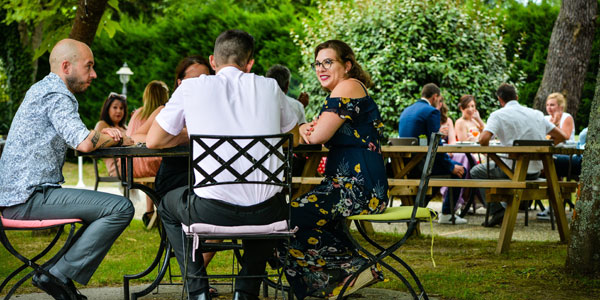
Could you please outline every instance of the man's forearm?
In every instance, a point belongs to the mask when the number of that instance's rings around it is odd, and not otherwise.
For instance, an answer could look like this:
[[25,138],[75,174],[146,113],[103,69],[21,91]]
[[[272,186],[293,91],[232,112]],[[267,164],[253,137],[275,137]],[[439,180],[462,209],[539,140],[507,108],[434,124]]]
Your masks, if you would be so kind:
[[77,150],[83,152],[90,152],[100,148],[102,148],[120,145],[130,145],[134,142],[130,138],[126,136],[117,141],[114,140],[111,136],[104,134],[94,130],[92,130],[86,139],[79,145],[78,144]]

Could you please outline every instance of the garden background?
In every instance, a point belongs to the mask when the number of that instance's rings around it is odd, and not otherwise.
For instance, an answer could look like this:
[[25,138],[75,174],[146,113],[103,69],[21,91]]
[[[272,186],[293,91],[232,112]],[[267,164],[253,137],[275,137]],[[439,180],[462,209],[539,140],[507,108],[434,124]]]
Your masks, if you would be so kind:
[[[249,32],[256,38],[255,73],[263,75],[271,65],[278,63],[288,66],[292,72],[291,97],[305,90],[312,96],[306,117],[312,118],[319,108],[325,95],[308,65],[313,59],[313,49],[319,43],[328,39],[342,39],[353,47],[361,64],[372,75],[375,85],[370,91],[379,105],[389,135],[396,135],[398,117],[403,109],[418,99],[421,86],[429,82],[439,83],[453,119],[459,118],[458,99],[462,94],[474,94],[483,117],[499,107],[493,92],[500,83],[506,81],[516,84],[521,103],[531,106],[542,79],[552,29],[560,8],[560,0],[547,0],[534,2],[520,1],[443,0],[439,1],[394,0],[319,1],[303,0],[218,1],[214,0],[122,1],[110,0],[91,48],[95,55],[98,77],[85,93],[77,96],[83,121],[91,129],[97,121],[103,101],[111,91],[121,92],[121,85],[115,73],[126,61],[134,73],[127,87],[129,111],[141,106],[142,95],[145,85],[152,80],[164,80],[172,89],[174,67],[183,56],[193,54],[210,55],[217,35],[227,28],[239,28]],[[49,73],[48,52],[41,53],[68,32],[77,2],[73,0],[53,1],[41,10],[34,9],[38,1],[3,0],[0,18],[6,19],[0,26],[0,45],[2,56],[0,60],[0,134],[6,134],[13,116],[26,91],[33,81],[28,75],[34,76],[36,82]],[[600,53],[600,30],[596,30],[596,36],[576,119],[577,132],[587,126]],[[46,33],[40,46],[30,51],[15,51],[18,19],[43,19],[42,30]],[[39,55],[37,67],[31,67],[31,60]],[[29,33],[35,31],[36,23],[31,22]],[[7,72],[8,68],[21,68],[16,71]],[[53,5],[61,5],[52,14]]]

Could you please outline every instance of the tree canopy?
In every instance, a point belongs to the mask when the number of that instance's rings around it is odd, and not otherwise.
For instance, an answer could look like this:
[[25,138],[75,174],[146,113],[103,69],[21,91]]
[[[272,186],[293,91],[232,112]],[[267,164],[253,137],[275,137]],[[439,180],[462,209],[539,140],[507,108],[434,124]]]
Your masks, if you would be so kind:
[[[295,40],[302,52],[303,65],[300,69],[304,84],[304,89],[311,94],[324,96],[313,70],[308,66],[314,59],[314,49],[316,45],[330,39],[338,39],[347,42],[353,49],[359,62],[371,75],[375,85],[371,90],[372,96],[379,106],[387,134],[391,136],[397,136],[397,122],[401,111],[420,97],[421,86],[432,81],[440,86],[453,118],[458,117],[458,99],[465,94],[475,95],[480,112],[485,116],[496,108],[495,88],[508,79],[509,71],[497,18],[490,10],[472,10],[465,6],[457,6],[455,1],[388,0],[384,1],[358,0],[341,4],[336,1],[329,1],[319,5],[318,18],[304,20],[306,38]],[[315,115],[323,101],[311,101],[306,116]]]

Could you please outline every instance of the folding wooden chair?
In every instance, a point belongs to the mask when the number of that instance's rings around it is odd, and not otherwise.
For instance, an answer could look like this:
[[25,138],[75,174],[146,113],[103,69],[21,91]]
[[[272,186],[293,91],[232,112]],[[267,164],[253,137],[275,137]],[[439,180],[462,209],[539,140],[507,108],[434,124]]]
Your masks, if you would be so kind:
[[[20,260],[23,264],[10,273],[6,279],[0,285],[0,293],[4,289],[13,278],[28,267],[34,269],[21,278],[9,291],[4,299],[9,299],[19,287],[36,273],[43,273],[69,293],[71,299],[78,299],[76,295],[60,281],[46,270],[55,263],[69,249],[72,244],[79,236],[82,230],[76,231],[75,223],[83,223],[80,219],[30,220],[22,220],[6,219],[0,213],[0,241],[5,248],[15,257]],[[30,258],[17,251],[8,238],[6,231],[34,231],[47,229],[58,228],[58,231],[51,242],[42,251]],[[64,225],[70,225],[70,230],[65,242],[58,252],[44,263],[40,265],[37,261],[44,256],[56,245],[64,230]]]
[[[431,222],[436,216],[436,212],[423,206],[426,193],[441,134],[433,133],[430,140],[429,147],[421,177],[416,200],[412,206],[388,207],[382,214],[364,215],[357,215],[348,217],[348,220],[354,221],[354,223],[362,237],[379,251],[378,253],[373,253],[369,251],[364,247],[350,234],[349,223],[344,222],[344,230],[355,247],[365,254],[369,258],[369,263],[361,267],[344,285],[337,299],[342,299],[345,291],[353,280],[362,272],[369,269],[373,266],[378,264],[389,270],[401,280],[408,289],[414,299],[428,299],[428,296],[416,274],[409,265],[394,253],[399,248],[403,245],[406,241],[415,231],[418,223],[422,221],[427,221]],[[369,237],[363,226],[361,225],[361,221],[384,223],[408,223],[407,231],[400,240],[387,247],[382,246]],[[416,284],[419,291],[417,292],[406,278],[395,268],[389,264],[383,261],[388,256],[397,262],[406,269]]]
[[[193,208],[194,189],[222,185],[240,184],[273,185],[283,187],[287,204],[291,194],[292,174],[292,134],[278,134],[276,135],[248,136],[226,136],[190,135],[190,166],[188,192],[189,205]],[[243,247],[237,240],[259,239],[263,240],[267,239],[288,240],[294,234],[289,229],[289,219],[265,225],[219,226],[207,224],[192,224],[188,226],[182,224],[183,231],[186,236],[186,258],[183,282],[185,284],[188,277],[187,268],[190,251],[210,252],[233,249],[239,262],[242,257],[240,251]],[[281,268],[273,275],[252,275],[242,276],[234,274],[225,274],[201,276],[198,278],[235,278],[263,278],[263,286],[268,278],[277,277],[276,286],[280,289],[284,300],[285,296],[282,280]],[[219,150],[231,146],[239,152],[232,157],[222,157],[218,154]],[[202,168],[201,162],[216,160],[221,165],[217,169],[208,171]],[[276,171],[271,171],[264,164],[267,159],[277,157],[278,165]],[[253,181],[249,179],[249,175],[254,172],[260,172],[267,177],[266,181]],[[248,170],[236,170],[232,164],[245,160],[250,162]],[[265,153],[260,157],[253,157],[252,152],[260,148]],[[194,172],[202,175],[203,179],[195,181]],[[205,240],[224,240],[219,243],[206,243]],[[229,178],[223,180],[223,174],[233,175],[233,179]],[[287,287],[288,292],[291,296],[291,291]],[[287,148],[281,149],[287,143]],[[290,208],[288,204],[288,216]]]

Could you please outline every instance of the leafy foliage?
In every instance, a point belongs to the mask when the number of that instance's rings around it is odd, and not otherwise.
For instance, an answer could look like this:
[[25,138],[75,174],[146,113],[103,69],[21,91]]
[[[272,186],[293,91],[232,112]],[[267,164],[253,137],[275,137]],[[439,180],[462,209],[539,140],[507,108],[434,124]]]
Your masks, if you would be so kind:
[[[0,95],[0,134],[7,133],[13,117],[26,91],[31,84],[33,71],[33,68],[31,64],[32,54],[30,50],[22,46],[19,35],[16,22],[8,25],[0,23],[0,54],[0,59],[3,65],[0,69],[5,75],[0,76],[0,87],[4,90]],[[0,10],[0,18],[7,12]]]
[[[560,1],[552,0],[544,0],[539,3],[530,1],[525,4],[515,0],[509,0],[504,2],[500,11],[503,16],[500,21],[503,28],[503,39],[506,49],[506,55],[510,63],[515,66],[510,74],[510,80],[516,82],[519,89],[519,99],[521,103],[531,107],[542,79],[548,51],[548,47],[554,24],[560,9]],[[587,72],[578,112],[575,117],[577,133],[587,126],[591,103],[594,96],[595,82],[598,69],[598,59],[600,55],[600,21],[598,18],[592,54]]]
[[554,24],[559,12],[560,7],[547,1],[543,1],[539,4],[530,2],[525,5],[515,0],[510,0],[505,2],[505,6],[502,11],[503,16],[502,21],[502,25],[504,29],[503,37],[508,59],[515,65],[515,71],[510,74],[512,80],[518,83],[519,91],[519,100],[521,103],[531,107],[535,96],[542,79],[547,56],[549,43]]
[[[295,38],[302,51],[303,65],[300,70],[305,83],[304,89],[310,93],[325,96],[309,64],[314,60],[313,50],[317,44],[330,39],[339,39],[348,43],[356,53],[358,62],[371,74],[374,84],[371,92],[380,109],[387,134],[391,136],[397,135],[397,120],[402,110],[420,97],[421,86],[432,81],[441,87],[454,120],[458,115],[458,100],[462,94],[475,94],[481,114],[486,116],[494,109],[497,101],[494,92],[499,84],[508,79],[508,68],[496,16],[480,10],[472,10],[456,5],[456,1],[381,0],[357,0],[352,3],[326,2],[319,6],[318,18],[303,20],[307,38]],[[314,115],[319,111],[320,101],[311,101],[306,116]]]
[[179,60],[187,55],[199,54],[206,57],[213,52],[214,42],[219,33],[227,29],[237,28],[245,30],[254,36],[256,43],[254,73],[264,74],[271,65],[278,63],[286,65],[294,72],[300,64],[300,54],[290,35],[290,29],[300,27],[300,23],[295,17],[295,6],[288,0],[276,0],[277,5],[269,6],[256,11],[247,11],[238,2],[233,0],[221,1],[213,0],[200,3],[192,0],[177,1],[165,10],[164,16],[156,18],[150,22],[144,19],[143,15],[136,18],[122,16],[120,22],[123,32],[117,32],[112,40],[106,33],[95,39],[92,49],[95,57],[98,77],[86,92],[77,96],[80,103],[80,114],[85,124],[91,127],[97,122],[103,102],[111,91],[120,91],[122,86],[115,73],[125,61],[134,73],[127,86],[128,94],[128,107],[130,111],[142,105],[142,95],[146,84],[152,80],[163,80],[172,89],[174,78],[173,72]]

